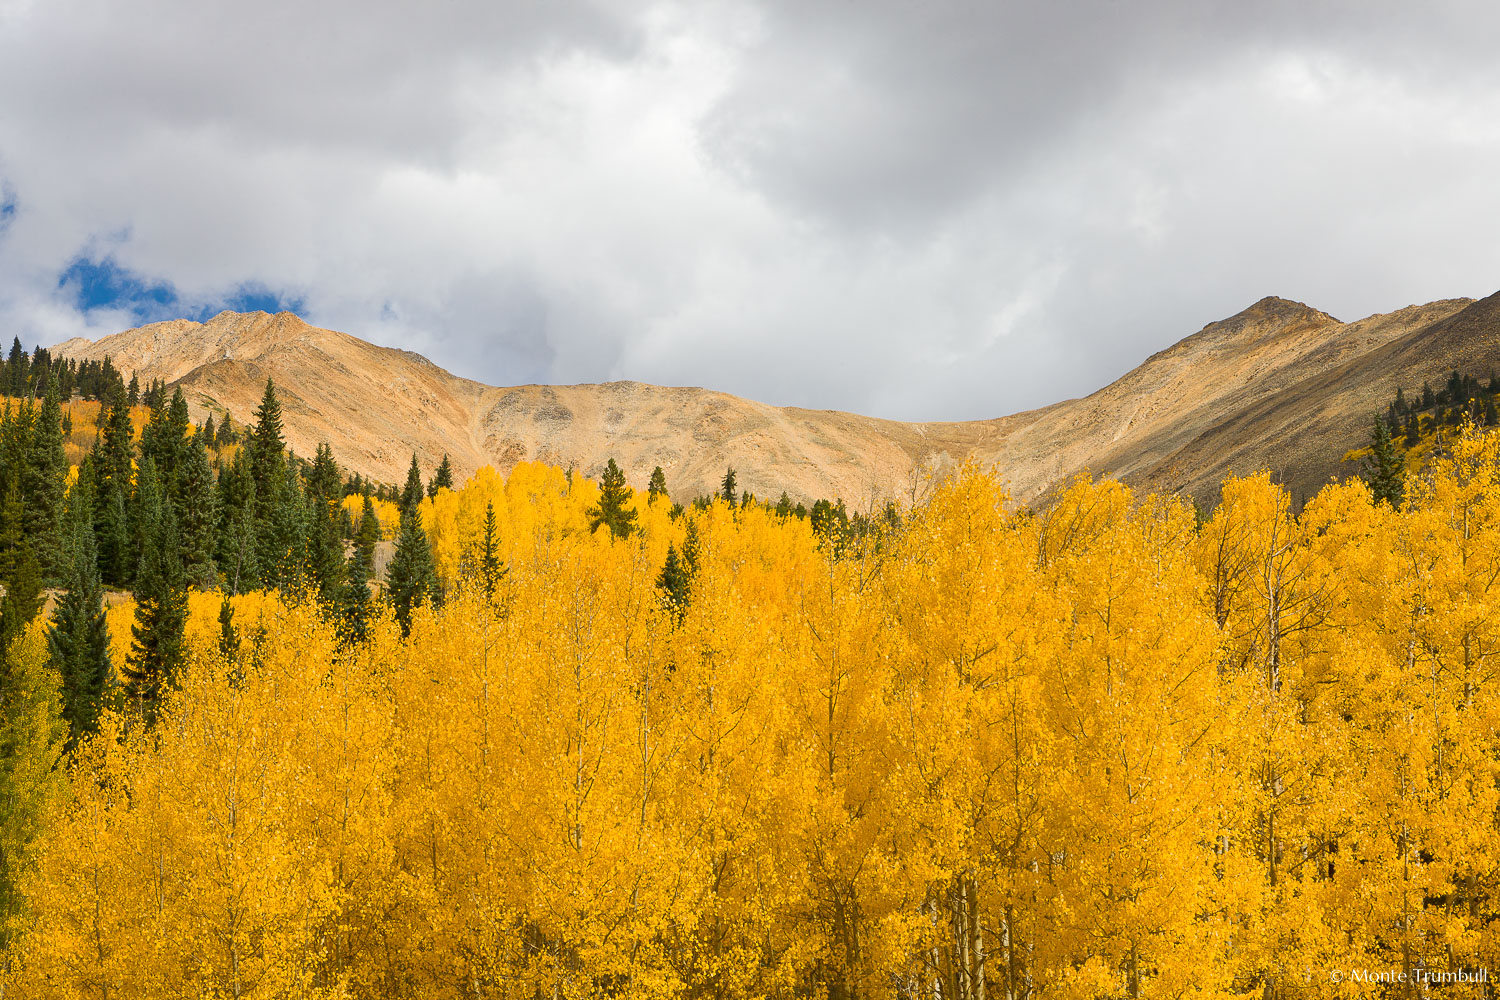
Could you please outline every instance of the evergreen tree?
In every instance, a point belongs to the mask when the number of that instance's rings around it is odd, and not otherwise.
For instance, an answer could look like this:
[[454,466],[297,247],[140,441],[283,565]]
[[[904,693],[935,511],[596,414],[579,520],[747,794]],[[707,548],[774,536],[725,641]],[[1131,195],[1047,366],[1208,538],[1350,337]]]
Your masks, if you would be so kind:
[[216,430],[213,415],[209,414],[199,432],[202,436],[206,447],[214,447],[216,444]]
[[174,509],[180,528],[181,554],[185,578],[190,585],[205,589],[211,588],[217,580],[217,569],[214,556],[218,545],[218,493],[207,451],[204,435],[199,433],[184,441],[185,455],[175,479]]
[[16,397],[27,395],[27,384],[29,373],[29,363],[27,355],[17,336],[13,342],[6,365],[6,372],[9,395]]
[[428,497],[435,497],[439,489],[454,489],[453,475],[449,456],[446,452],[428,488]]
[[1417,445],[1420,439],[1420,426],[1418,413],[1414,410],[1409,412],[1406,421],[1403,442],[1406,448],[1411,448]]
[[355,535],[354,544],[355,550],[361,553],[368,573],[374,573],[376,546],[381,536],[381,529],[371,496],[367,495],[363,499],[363,506],[358,528]]
[[373,545],[368,552],[357,544],[353,549],[346,569],[344,582],[339,592],[338,615],[345,637],[351,641],[360,641],[364,639],[373,610],[368,582],[372,573]]
[[141,461],[137,472],[135,493],[130,508],[130,532],[132,557],[138,567],[150,540],[160,527],[164,514],[171,509],[163,490],[154,460],[146,455]]
[[317,446],[314,460],[306,477],[305,488],[309,501],[332,507],[337,504],[341,496],[341,476],[330,445],[325,442]]
[[1375,502],[1384,501],[1398,510],[1402,502],[1404,488],[1405,464],[1391,437],[1389,425],[1378,415],[1374,422],[1370,445],[1371,450],[1364,462],[1363,477],[1369,485]]
[[139,384],[137,376],[133,373],[126,391],[125,401],[128,406],[133,407],[139,404],[140,400],[140,393]]
[[35,421],[23,481],[25,531],[42,570],[44,581],[53,584],[60,583],[67,571],[61,523],[63,512],[68,465],[63,445],[60,405],[56,380],[52,380],[47,389],[42,406]]
[[785,519],[792,515],[793,509],[793,505],[787,492],[783,491],[775,507],[775,512],[780,518]]
[[670,545],[665,562],[656,582],[656,587],[660,591],[664,604],[680,619],[685,612],[690,598],[690,576],[684,561],[680,559],[674,545]]
[[218,533],[216,561],[224,575],[229,592],[235,594],[253,589],[259,584],[256,513],[258,507],[256,490],[247,449],[241,449],[230,464],[221,469],[217,486],[218,510]]
[[278,588],[288,592],[300,592],[307,582],[307,556],[308,520],[301,479],[294,460],[288,455],[281,476],[274,480],[277,491],[270,505],[267,521],[261,525],[257,540],[257,553],[260,558],[260,581],[262,586]]
[[497,523],[492,502],[487,504],[482,534],[469,552],[465,553],[464,570],[466,575],[477,579],[487,601],[493,603],[498,586],[508,572],[508,568],[500,557]]
[[590,531],[596,531],[601,525],[608,526],[614,538],[625,538],[634,530],[637,512],[627,507],[632,494],[625,482],[625,477],[614,459],[610,458],[601,479],[601,490],[598,504],[588,511],[590,518]]
[[138,707],[147,725],[154,724],[157,709],[164,694],[177,683],[186,662],[185,628],[188,614],[187,592],[179,555],[179,543],[175,520],[167,508],[148,538],[137,575],[135,621],[132,627],[132,648],[122,672],[128,694]]
[[720,495],[732,508],[737,504],[737,486],[735,470],[729,466],[721,483]]
[[659,465],[653,469],[648,485],[648,503],[654,503],[658,498],[669,499],[667,484],[663,470]]
[[387,593],[403,635],[409,634],[413,609],[432,600],[435,582],[435,570],[429,542],[420,522],[420,512],[414,508],[402,513],[397,543],[387,573]]
[[285,501],[287,468],[281,411],[272,380],[268,379],[256,416],[257,420],[250,444],[250,475],[254,485],[254,513],[257,557],[256,572],[262,584],[273,587],[285,550],[285,538],[277,539],[278,529],[273,523],[277,506]]
[[97,566],[97,553],[91,519],[86,517],[71,518],[73,531],[71,565],[66,592],[59,600],[48,635],[50,658],[62,681],[62,713],[70,728],[70,745],[94,730],[100,705],[110,672],[109,640],[103,604],[103,589]]
[[11,645],[25,628],[35,619],[43,604],[42,584],[40,568],[29,547],[23,543],[16,558],[14,572],[6,580],[6,592],[0,603],[0,660],[7,656]]
[[95,503],[95,533],[100,556],[101,572],[106,583],[121,585],[129,581],[135,567],[130,540],[128,501],[133,492],[134,445],[132,439],[133,429],[128,408],[117,396],[111,403],[109,413],[93,453],[96,480]]
[[326,604],[334,604],[338,600],[345,574],[344,550],[340,518],[334,513],[337,509],[310,497],[306,521],[307,529],[306,547],[308,571],[319,600]]
[[0,499],[0,580],[8,586],[17,573],[22,553],[26,549],[24,523],[24,507],[18,479],[14,476],[7,476]]
[[415,511],[423,498],[424,494],[419,464],[415,453],[413,453],[405,485],[401,494],[399,505],[403,518],[409,511]]

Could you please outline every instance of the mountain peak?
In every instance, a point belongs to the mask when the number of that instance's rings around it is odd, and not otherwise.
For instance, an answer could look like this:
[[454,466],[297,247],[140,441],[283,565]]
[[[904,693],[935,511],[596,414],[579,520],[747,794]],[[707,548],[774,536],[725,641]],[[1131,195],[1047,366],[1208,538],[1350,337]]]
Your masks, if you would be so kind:
[[1272,295],[1264,297],[1224,322],[1228,322],[1242,317],[1260,320],[1272,320],[1284,322],[1305,322],[1320,325],[1341,323],[1337,319],[1302,302],[1287,299]]

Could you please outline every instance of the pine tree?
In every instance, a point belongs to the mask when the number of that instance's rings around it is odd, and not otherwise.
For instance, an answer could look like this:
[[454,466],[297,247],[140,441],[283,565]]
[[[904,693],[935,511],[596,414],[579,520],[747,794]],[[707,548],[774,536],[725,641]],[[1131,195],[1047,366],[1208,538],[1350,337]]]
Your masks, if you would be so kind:
[[432,599],[435,582],[435,570],[429,542],[421,524],[419,510],[402,513],[398,538],[394,553],[387,571],[387,593],[403,635],[408,635],[411,625],[411,614],[414,609]]
[[140,403],[140,395],[139,382],[137,376],[133,373],[127,388],[125,400],[128,406],[133,407]]
[[363,499],[362,511],[353,546],[362,555],[368,575],[374,571],[376,547],[381,537],[381,528],[371,496],[367,495]]
[[306,550],[308,570],[319,600],[326,605],[336,604],[345,577],[345,561],[340,517],[334,512],[342,510],[309,495],[308,501]]
[[669,500],[668,490],[664,472],[660,466],[656,466],[653,470],[648,485],[648,504],[653,503],[660,498]]
[[44,581],[53,584],[60,583],[67,570],[61,526],[68,465],[64,450],[58,389],[55,379],[50,382],[34,424],[22,485],[25,506],[24,517],[25,530],[42,570]]
[[24,517],[25,512],[18,477],[8,476],[4,482],[3,491],[0,495],[0,580],[8,586],[17,572],[22,552],[27,548],[25,542]]
[[330,445],[324,441],[318,445],[312,465],[305,478],[305,487],[309,501],[331,507],[337,504],[341,494],[341,479],[338,466]]
[[454,489],[453,475],[449,456],[446,452],[428,488],[428,497],[435,497],[439,489]]
[[293,458],[288,455],[281,475],[274,480],[277,491],[270,504],[267,521],[258,526],[257,549],[261,585],[299,593],[307,583],[308,560],[308,519],[301,478]]
[[634,530],[637,512],[627,507],[632,494],[625,482],[625,478],[614,459],[610,458],[600,481],[601,489],[598,504],[588,511],[590,518],[590,531],[596,531],[601,525],[608,526],[614,538],[625,538]]
[[793,505],[788,493],[783,491],[775,507],[775,511],[778,516],[783,519],[790,517],[793,511]]
[[17,336],[13,342],[6,365],[6,374],[8,381],[9,395],[16,397],[26,395],[29,370],[29,364],[27,355]]
[[343,633],[347,640],[360,641],[365,638],[373,611],[368,583],[372,571],[370,559],[365,550],[357,545],[353,548],[346,570],[344,582],[339,592],[338,615]]
[[415,453],[413,453],[405,485],[402,491],[399,505],[403,518],[409,511],[415,511],[423,498],[424,494],[419,464]]
[[690,577],[684,562],[679,559],[675,545],[670,544],[665,562],[656,582],[656,587],[660,591],[664,604],[680,619],[685,612],[690,598]]
[[231,464],[221,470],[218,482],[218,537],[216,562],[224,574],[229,593],[236,594],[253,589],[259,585],[259,565],[256,513],[259,505],[249,457],[245,449],[240,449]]
[[737,500],[737,486],[735,470],[729,466],[721,483],[720,492],[720,497],[728,503],[730,507],[735,507]]
[[499,555],[499,541],[497,523],[492,503],[487,503],[481,536],[474,544],[471,550],[465,553],[464,562],[465,575],[476,578],[488,602],[493,603],[497,589],[509,570]]
[[216,444],[216,430],[213,415],[209,414],[199,432],[203,439],[206,447],[214,447]]
[[217,580],[217,570],[214,555],[218,545],[218,494],[203,434],[196,434],[184,442],[185,454],[175,479],[174,509],[180,527],[181,555],[185,577],[189,584],[204,589],[212,588]]
[[1363,477],[1370,486],[1373,499],[1377,503],[1383,501],[1398,510],[1402,502],[1404,488],[1405,464],[1392,439],[1389,426],[1382,417],[1377,416],[1374,421],[1370,445],[1371,452],[1364,461]]
[[13,573],[6,581],[6,592],[0,603],[0,659],[5,658],[11,645],[26,627],[35,619],[43,604],[42,584],[40,568],[28,545],[23,543],[18,552]]
[[100,556],[101,573],[106,583],[120,585],[129,582],[136,565],[131,548],[128,503],[134,489],[133,477],[134,457],[133,430],[128,408],[121,400],[111,400],[109,415],[94,450],[93,457],[96,480],[95,503],[95,533]]
[[122,671],[128,693],[148,726],[154,723],[160,701],[167,691],[176,685],[186,662],[185,630],[188,613],[187,592],[179,556],[179,544],[175,520],[167,508],[148,539],[138,572],[135,591],[136,609],[131,652]]
[[66,592],[59,601],[47,637],[52,664],[62,678],[63,716],[69,725],[71,745],[94,730],[102,697],[110,674],[109,640],[103,604],[103,590],[97,567],[97,553],[91,520],[86,516],[73,519],[72,557]]

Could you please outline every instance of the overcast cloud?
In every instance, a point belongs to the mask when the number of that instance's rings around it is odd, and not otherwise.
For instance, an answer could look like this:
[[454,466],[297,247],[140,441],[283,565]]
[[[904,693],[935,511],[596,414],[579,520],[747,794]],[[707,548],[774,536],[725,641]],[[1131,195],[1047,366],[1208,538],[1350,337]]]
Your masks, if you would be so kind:
[[595,0],[249,2],[0,0],[0,335],[43,343],[228,307],[294,307],[312,322],[424,353],[456,372],[496,384],[631,380],[708,386],[775,403],[837,408],[906,419],[987,418],[1093,391],[1173,341],[1270,293],[1304,301],[1343,319],[1500,288],[1500,67],[1489,48],[1500,30],[1500,4],[1371,0],[1343,3],[793,0],[643,4]]

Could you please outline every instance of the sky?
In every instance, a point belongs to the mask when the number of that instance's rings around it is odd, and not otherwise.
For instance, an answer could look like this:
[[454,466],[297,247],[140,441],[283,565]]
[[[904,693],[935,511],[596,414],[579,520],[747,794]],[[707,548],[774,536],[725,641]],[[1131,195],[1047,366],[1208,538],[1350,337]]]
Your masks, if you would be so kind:
[[1493,58],[1500,4],[1481,2],[1214,0],[747,0],[629,3],[610,0],[264,0],[230,3],[166,0],[0,0],[0,338],[44,345],[174,317],[206,318],[226,309],[292,310],[313,323],[422,353],[456,373],[497,385],[635,380],[718,389],[769,402],[916,420],[988,418],[1092,392],[1177,340],[1270,294],[1304,302],[1346,320],[1440,298],[1481,297],[1500,289],[1500,62]]

